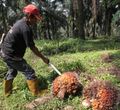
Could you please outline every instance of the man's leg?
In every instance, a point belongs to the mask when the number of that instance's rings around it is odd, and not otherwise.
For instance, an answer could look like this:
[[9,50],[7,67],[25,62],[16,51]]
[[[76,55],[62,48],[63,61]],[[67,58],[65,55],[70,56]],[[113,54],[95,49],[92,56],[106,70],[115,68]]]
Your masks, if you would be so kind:
[[23,70],[21,70],[25,76],[27,80],[27,82],[29,89],[31,92],[33,96],[37,96],[39,93],[38,79],[37,78],[35,74],[35,72],[29,64],[26,64],[28,63],[24,60],[23,59],[23,63],[24,67],[23,65]]
[[15,78],[17,74],[17,70],[13,69],[9,66],[8,67],[8,71],[6,75],[5,74],[4,85],[4,92],[5,96],[9,96],[12,92],[13,84],[13,82],[14,76]]
[[[8,63],[9,63],[10,66],[16,70],[23,72],[23,73],[25,76],[26,77],[28,86],[33,95],[37,95],[39,92],[38,86],[38,82],[37,78],[35,74],[35,72],[29,64],[27,64],[27,62],[23,59],[19,61],[9,60],[5,61]],[[9,79],[11,76],[12,75],[9,75]]]

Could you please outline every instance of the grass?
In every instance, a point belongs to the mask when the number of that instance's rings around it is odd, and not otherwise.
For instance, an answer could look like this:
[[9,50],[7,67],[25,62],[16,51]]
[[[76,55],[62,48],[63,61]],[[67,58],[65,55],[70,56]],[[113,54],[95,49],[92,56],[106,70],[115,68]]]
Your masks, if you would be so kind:
[[[98,72],[98,68],[106,68],[115,65],[120,68],[120,50],[119,52],[120,47],[120,43],[115,41],[114,39],[109,39],[111,40],[106,39],[102,39],[92,40],[83,41],[78,39],[73,39],[71,38],[69,39],[57,41],[46,41],[42,40],[40,41],[36,41],[36,44],[39,49],[47,56],[48,56],[50,60],[62,73],[66,71],[76,71],[80,72],[80,76],[79,78],[81,83],[85,86],[89,81],[86,76],[90,76],[94,78],[104,80],[108,80],[120,88],[120,79],[117,75],[112,74],[108,71],[104,73],[100,73]],[[31,94],[28,89],[27,86],[24,76],[20,73],[18,75],[15,79],[14,82],[13,94],[9,97],[8,98],[4,97],[3,92],[3,88],[2,84],[3,76],[2,74],[6,72],[7,68],[5,64],[1,58],[0,63],[1,82],[0,85],[0,110],[24,110],[24,105],[29,102],[30,102],[37,97],[35,97],[31,96]],[[40,88],[43,89],[47,89],[50,94],[51,91],[51,87],[53,79],[58,76],[52,69],[42,62],[42,60],[37,57],[28,49],[25,55],[25,58],[30,65],[35,69],[37,75],[40,80]],[[83,107],[81,103],[83,98],[82,96],[70,96],[69,98],[64,100],[60,100],[56,98],[54,98],[47,103],[39,106],[35,109],[40,110],[61,110],[68,105],[72,105],[75,109],[76,110],[90,110],[92,109],[87,109]],[[110,53],[114,58],[111,63],[106,63],[101,60],[101,54],[103,54],[104,53]],[[42,94],[45,95],[45,93]],[[120,109],[119,107],[118,110]]]

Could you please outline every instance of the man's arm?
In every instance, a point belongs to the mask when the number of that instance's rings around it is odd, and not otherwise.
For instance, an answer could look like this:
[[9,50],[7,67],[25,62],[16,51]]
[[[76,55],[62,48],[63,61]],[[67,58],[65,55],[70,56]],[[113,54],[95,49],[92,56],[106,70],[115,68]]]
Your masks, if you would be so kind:
[[47,64],[49,64],[49,59],[44,56],[38,49],[36,46],[32,46],[34,47],[30,47],[30,48],[35,55],[39,57]]

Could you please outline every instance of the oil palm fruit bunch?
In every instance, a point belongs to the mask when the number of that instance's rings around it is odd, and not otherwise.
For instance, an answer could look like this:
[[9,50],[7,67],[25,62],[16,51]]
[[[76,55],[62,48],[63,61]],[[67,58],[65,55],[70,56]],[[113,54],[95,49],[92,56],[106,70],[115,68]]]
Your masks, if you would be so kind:
[[89,104],[90,106],[88,107],[92,107],[92,110],[117,110],[117,108],[120,103],[120,91],[110,83],[109,82],[97,81],[93,81],[93,82],[88,85],[88,86],[84,88],[83,93],[83,94],[85,98],[85,100],[89,100],[90,104]]
[[82,91],[82,84],[79,83],[81,82],[79,82],[77,73],[73,72],[66,72],[56,78],[53,82],[52,87],[52,93],[55,97],[56,96],[61,99],[63,99],[67,96],[72,95],[78,94],[77,93]]

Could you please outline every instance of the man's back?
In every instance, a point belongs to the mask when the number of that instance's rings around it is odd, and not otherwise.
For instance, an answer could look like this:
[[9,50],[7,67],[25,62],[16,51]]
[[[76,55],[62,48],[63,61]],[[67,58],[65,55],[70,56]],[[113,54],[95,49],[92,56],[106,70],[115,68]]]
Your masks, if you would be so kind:
[[30,40],[33,44],[32,34],[33,36],[31,28],[27,24],[24,18],[20,20],[15,23],[14,25],[9,31],[6,36],[2,45],[2,49],[3,53],[7,56],[5,57],[11,58],[16,57],[20,57],[20,58],[24,56],[25,51],[28,44],[29,41],[30,43]]

